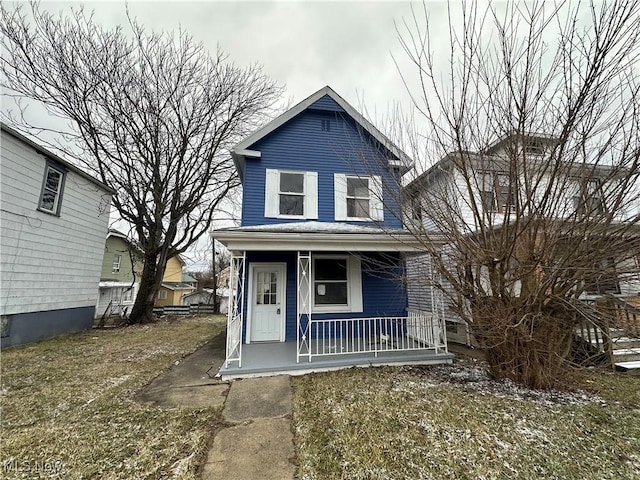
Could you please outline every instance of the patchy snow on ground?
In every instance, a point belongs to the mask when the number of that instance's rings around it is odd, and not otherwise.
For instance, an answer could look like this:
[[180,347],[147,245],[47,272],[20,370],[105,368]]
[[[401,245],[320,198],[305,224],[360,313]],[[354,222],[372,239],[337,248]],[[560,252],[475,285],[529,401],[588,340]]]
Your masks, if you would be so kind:
[[605,400],[592,393],[581,390],[572,391],[550,390],[536,390],[519,385],[508,379],[499,381],[493,380],[483,364],[470,362],[450,365],[443,365],[427,367],[408,367],[403,370],[420,378],[419,382],[412,380],[399,380],[394,386],[394,390],[408,392],[414,387],[421,388],[431,388],[446,384],[456,385],[463,389],[483,395],[491,395],[501,398],[519,400],[528,400],[544,405],[577,405],[591,403],[606,404]]

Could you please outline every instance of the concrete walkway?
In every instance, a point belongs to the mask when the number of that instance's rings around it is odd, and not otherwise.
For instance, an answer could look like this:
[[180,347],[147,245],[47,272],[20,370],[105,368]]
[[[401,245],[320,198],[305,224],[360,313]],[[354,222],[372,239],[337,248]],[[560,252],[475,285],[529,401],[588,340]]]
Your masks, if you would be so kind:
[[295,473],[295,454],[291,421],[291,388],[289,376],[266,377],[237,380],[231,383],[225,383],[209,376],[207,370],[211,376],[215,375],[224,360],[225,332],[223,333],[158,377],[135,396],[138,401],[161,407],[190,407],[223,406],[223,416],[228,426],[218,431],[206,459],[202,475],[203,480],[230,478],[247,480],[258,479],[293,480]]

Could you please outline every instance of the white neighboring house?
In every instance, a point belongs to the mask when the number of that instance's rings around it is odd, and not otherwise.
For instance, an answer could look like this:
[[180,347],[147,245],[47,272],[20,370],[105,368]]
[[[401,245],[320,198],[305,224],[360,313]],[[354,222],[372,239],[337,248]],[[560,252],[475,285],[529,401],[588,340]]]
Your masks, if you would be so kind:
[[[187,306],[194,304],[214,305],[213,288],[205,288],[185,295],[182,298],[182,305]],[[219,303],[220,314],[228,314],[230,291],[229,287],[221,287],[217,289],[217,295]]]
[[[425,231],[438,232],[436,218],[445,218],[458,226],[460,232],[472,236],[480,230],[480,222],[484,227],[497,228],[510,221],[518,196],[509,178],[509,158],[508,149],[517,144],[526,152],[527,162],[535,167],[552,148],[556,140],[552,137],[543,135],[515,136],[498,140],[482,152],[464,152],[466,172],[461,172],[460,152],[447,155],[406,186],[403,193],[408,212],[404,221],[415,226],[422,225]],[[447,296],[455,297],[453,286],[435,277],[432,258],[427,254],[409,257],[406,265],[408,281],[407,291],[409,308],[432,312],[445,321],[448,339],[454,342],[472,344],[472,339],[465,323],[448,305]],[[577,164],[569,166],[563,174],[567,179],[561,188],[555,186],[553,190],[558,206],[554,212],[562,218],[576,218],[586,222],[587,212],[599,213],[607,210],[606,202],[608,185],[613,183],[612,169],[602,165]],[[636,273],[640,260],[640,251],[635,258],[616,264],[618,276],[604,276],[599,282],[587,287],[583,299],[594,300],[605,294],[612,294],[633,305],[640,305],[640,279]],[[534,189],[534,198],[539,198],[551,182],[545,172]],[[627,212],[622,208],[612,214],[616,220],[623,221]],[[441,283],[446,294],[430,286],[431,279]],[[446,244],[440,254],[444,261],[449,260]],[[489,283],[487,277],[480,277],[481,284]],[[519,185],[527,184],[524,178],[519,178]],[[515,281],[513,290],[518,292],[519,284]],[[473,210],[471,200],[480,207]],[[623,275],[625,271],[635,272],[631,275]]]
[[1,197],[0,219],[2,226],[0,237],[0,308],[2,347],[37,341],[59,334],[79,331],[92,327],[97,299],[97,289],[104,252],[104,241],[108,226],[111,197],[115,192],[73,165],[5,125],[1,123],[0,178]]

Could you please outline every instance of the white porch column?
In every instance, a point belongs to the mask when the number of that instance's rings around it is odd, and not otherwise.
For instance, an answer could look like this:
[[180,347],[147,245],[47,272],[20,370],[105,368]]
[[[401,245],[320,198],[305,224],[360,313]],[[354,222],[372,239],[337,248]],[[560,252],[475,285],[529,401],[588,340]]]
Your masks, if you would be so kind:
[[310,346],[311,324],[312,292],[312,273],[311,252],[298,252],[297,272],[297,363],[299,363],[301,356],[308,356],[308,361],[311,362],[311,350]]
[[445,305],[445,300],[443,290],[434,288],[436,284],[442,286],[443,284],[441,273],[434,268],[434,260],[430,257],[430,274],[431,284],[432,306],[432,311],[434,315],[434,319],[437,323],[438,335],[435,339],[436,343],[435,352],[438,353],[440,348],[444,348],[445,352],[448,353],[448,348],[446,334]]
[[238,368],[241,368],[242,344],[242,330],[244,310],[245,263],[246,254],[243,250],[242,252],[232,252],[230,267],[230,294],[227,323],[226,362],[227,367],[233,362],[238,362]]

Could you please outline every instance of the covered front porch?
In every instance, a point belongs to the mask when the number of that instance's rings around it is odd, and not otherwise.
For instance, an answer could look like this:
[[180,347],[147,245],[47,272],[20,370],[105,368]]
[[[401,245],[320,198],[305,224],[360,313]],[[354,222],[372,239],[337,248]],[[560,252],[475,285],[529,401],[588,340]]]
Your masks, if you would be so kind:
[[454,355],[442,350],[430,349],[399,351],[364,352],[346,355],[322,355],[314,356],[312,361],[296,361],[298,349],[296,342],[279,342],[275,343],[255,343],[242,346],[242,368],[238,363],[226,361],[218,373],[223,380],[259,376],[284,374],[295,375],[301,375],[313,372],[336,370],[345,368],[390,365],[423,365],[449,363],[453,361]]
[[[358,227],[357,233],[350,226],[347,232],[322,233],[305,231],[265,231],[247,228],[223,233],[222,238],[232,253],[230,272],[231,285],[237,286],[231,299],[228,317],[226,361],[219,374],[224,378],[233,378],[287,373],[292,374],[369,365],[450,363],[454,357],[447,350],[446,330],[443,319],[434,313],[406,309],[402,253],[415,251],[415,246],[399,231],[395,237],[371,228]],[[325,305],[331,295],[332,305]],[[381,266],[384,256],[388,264]]]

